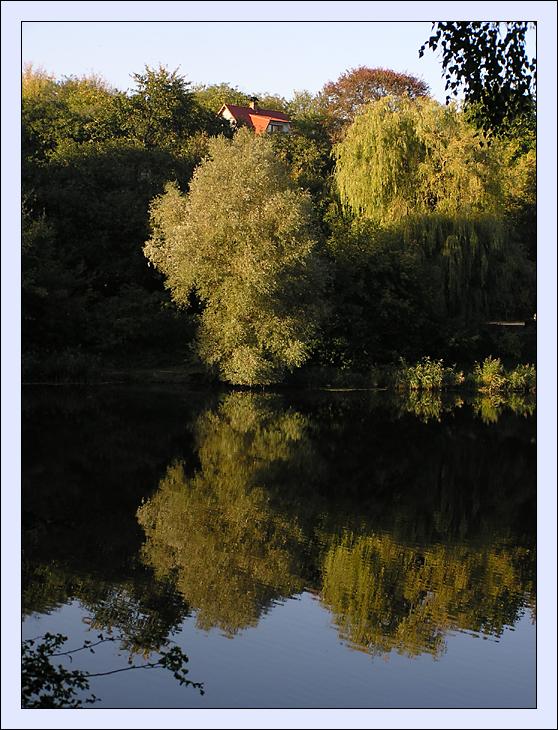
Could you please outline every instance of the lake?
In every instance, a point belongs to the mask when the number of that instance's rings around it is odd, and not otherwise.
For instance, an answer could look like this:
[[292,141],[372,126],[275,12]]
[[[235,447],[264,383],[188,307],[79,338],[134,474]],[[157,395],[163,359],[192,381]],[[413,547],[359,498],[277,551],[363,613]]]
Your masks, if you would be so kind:
[[[206,391],[167,386],[104,386],[90,387],[25,387],[22,401],[23,639],[34,639],[36,649],[48,633],[68,637],[57,650],[56,665],[94,675],[71,698],[81,704],[94,694],[98,708],[443,708],[529,708],[536,707],[536,423],[532,399],[413,395],[398,397],[372,391]],[[157,659],[175,646],[188,656],[188,679],[200,687],[183,684]]]

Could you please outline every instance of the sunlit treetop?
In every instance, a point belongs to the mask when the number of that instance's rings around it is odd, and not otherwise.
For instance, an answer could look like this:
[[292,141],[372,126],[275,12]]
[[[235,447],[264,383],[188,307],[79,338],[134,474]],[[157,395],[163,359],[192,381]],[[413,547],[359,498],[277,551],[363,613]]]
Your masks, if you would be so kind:
[[353,121],[357,113],[362,110],[364,105],[388,96],[404,97],[412,99],[428,95],[429,89],[425,82],[414,76],[383,68],[370,68],[363,66],[348,70],[335,81],[328,82],[323,88],[320,94],[320,102],[332,128],[334,136],[339,136],[340,131]]
[[356,118],[343,139],[334,149],[337,162],[335,175],[342,203],[354,213],[382,224],[396,223],[410,216],[429,214],[456,215],[464,216],[497,211],[501,194],[498,156],[495,149],[480,148],[474,129],[453,105],[446,107],[430,99],[411,99],[387,97],[367,106]]

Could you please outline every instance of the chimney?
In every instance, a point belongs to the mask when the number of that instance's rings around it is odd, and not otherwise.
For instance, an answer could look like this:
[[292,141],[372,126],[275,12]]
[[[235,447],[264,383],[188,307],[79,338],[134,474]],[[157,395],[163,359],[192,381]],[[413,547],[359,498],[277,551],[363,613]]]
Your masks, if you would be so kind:
[[254,96],[252,97],[250,97],[250,108],[254,110],[257,110],[258,106],[258,98]]

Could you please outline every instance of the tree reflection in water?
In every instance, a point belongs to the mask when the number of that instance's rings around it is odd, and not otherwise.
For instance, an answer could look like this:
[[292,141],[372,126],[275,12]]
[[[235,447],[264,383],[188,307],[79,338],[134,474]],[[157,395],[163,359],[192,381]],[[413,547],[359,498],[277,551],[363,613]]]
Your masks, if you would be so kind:
[[192,612],[203,629],[217,628],[229,636],[254,625],[274,603],[309,589],[321,598],[343,640],[367,653],[442,654],[448,632],[465,630],[497,637],[526,610],[535,612],[535,451],[533,403],[527,399],[457,401],[451,398],[382,400],[382,395],[357,393],[214,394],[115,389],[84,393],[42,391],[27,395],[24,403],[23,518],[23,613],[46,613],[75,599],[91,618],[91,632],[113,629],[125,651],[139,662],[165,646]]
[[435,545],[425,549],[396,544],[388,535],[357,536],[347,533],[338,541],[333,540],[324,560],[323,571],[322,599],[333,613],[342,637],[357,647],[374,654],[387,653],[393,650],[412,657],[427,652],[438,657],[445,648],[444,636],[450,631],[462,630],[500,636],[506,626],[512,626],[534,598],[532,571],[532,555],[524,548],[452,546]]
[[198,465],[188,472],[186,462],[174,460],[161,480],[157,492],[137,511],[138,520],[145,533],[142,558],[160,580],[175,575],[176,585],[185,600],[196,612],[198,625],[206,630],[216,626],[229,636],[256,623],[274,601],[295,595],[305,587],[318,592],[324,605],[330,609],[343,640],[372,654],[398,652],[412,656],[427,652],[437,657],[443,652],[448,631],[463,630],[498,636],[534,603],[535,554],[533,544],[533,455],[531,442],[512,427],[487,431],[489,424],[462,419],[447,429],[441,421],[439,404],[418,406],[422,424],[405,416],[385,420],[385,413],[372,413],[359,405],[300,410],[287,406],[281,396],[237,392],[225,396],[220,405],[201,414],[193,428]]
[[291,410],[280,411],[273,407],[273,396],[260,396],[247,393],[234,393],[226,398],[218,410],[205,412],[196,424],[196,442],[200,468],[190,477],[186,477],[184,463],[173,463],[161,481],[158,492],[138,510],[138,520],[147,534],[142,556],[160,579],[176,571],[176,585],[188,603],[197,610],[197,624],[206,630],[217,626],[229,636],[244,628],[256,625],[260,616],[275,600],[300,592],[303,588],[301,556],[305,537],[298,523],[274,508],[272,502],[273,490],[279,489],[283,480],[295,478],[294,452],[305,435],[305,418]]

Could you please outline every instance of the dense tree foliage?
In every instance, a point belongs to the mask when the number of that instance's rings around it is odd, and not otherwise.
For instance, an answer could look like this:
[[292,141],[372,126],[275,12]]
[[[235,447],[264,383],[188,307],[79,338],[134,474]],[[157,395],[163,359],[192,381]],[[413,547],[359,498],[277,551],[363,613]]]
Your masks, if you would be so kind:
[[332,275],[330,296],[334,304],[329,310],[318,355],[320,362],[345,369],[367,370],[370,362],[393,363],[400,357],[414,359],[420,351],[438,352],[443,334],[441,275],[439,268],[426,261],[418,248],[406,245],[401,236],[383,230],[367,221],[354,220],[337,211],[330,218],[330,229],[326,244],[326,252],[331,262]]
[[122,96],[104,82],[101,78],[96,76],[82,77],[70,77],[58,82],[51,76],[41,69],[28,65],[24,70],[22,77],[22,153],[24,162],[45,160],[62,140],[73,140],[79,143],[88,140],[101,140],[110,139],[117,131],[117,102]]
[[232,104],[242,106],[248,106],[250,103],[250,95],[243,92],[227,83],[213,84],[212,85],[198,84],[194,85],[192,90],[195,98],[201,106],[210,112],[216,114],[223,104]]
[[529,600],[523,591],[533,594],[532,558],[528,550],[491,547],[487,552],[464,545],[435,545],[417,554],[415,547],[398,544],[387,535],[377,534],[359,536],[347,532],[340,538],[334,539],[324,560],[322,601],[333,611],[342,638],[374,654],[388,654],[392,651],[410,656],[428,653],[437,658],[444,652],[446,633],[460,629],[500,636],[506,627],[516,620]]
[[296,187],[308,191],[311,197],[316,225],[325,233],[328,227],[325,219],[332,197],[331,182],[334,163],[331,153],[332,147],[329,138],[320,124],[307,117],[293,118],[291,134],[272,135],[272,144],[276,157],[286,165],[290,177]]
[[141,251],[148,234],[149,204],[169,179],[180,179],[186,184],[206,147],[207,135],[222,132],[223,125],[197,104],[184,79],[163,69],[148,69],[135,76],[136,90],[127,95],[110,89],[97,77],[56,81],[40,70],[29,68],[24,71],[22,104],[24,200],[22,266],[25,352],[42,352],[41,359],[68,348],[98,352],[112,359],[122,358],[123,348],[131,346],[141,360],[142,353],[153,352],[157,358],[181,349],[191,336],[190,316],[177,313],[163,289],[160,276],[150,270]]
[[174,185],[152,205],[153,235],[144,248],[148,258],[163,273],[174,300],[181,306],[188,303],[194,291],[204,304],[198,340],[199,354],[206,363],[218,367],[222,377],[232,383],[252,385],[279,381],[285,371],[299,366],[308,358],[321,316],[321,294],[325,275],[322,264],[314,252],[315,245],[309,196],[292,186],[286,167],[276,160],[270,140],[245,130],[236,134],[233,140],[218,139],[209,144],[209,156],[195,171],[186,197]]
[[336,177],[342,202],[356,214],[374,220],[383,225],[400,222],[408,217],[432,214],[469,217],[497,213],[501,198],[502,177],[499,150],[495,148],[480,148],[474,130],[454,107],[444,107],[431,99],[412,100],[387,97],[371,105],[359,115],[335,150],[337,160]]
[[291,133],[253,137],[245,129],[237,134],[216,114],[222,103],[248,104],[250,97],[229,83],[193,86],[183,77],[162,67],[133,74],[134,88],[123,94],[95,76],[57,80],[41,69],[25,68],[22,89],[23,196],[22,288],[25,377],[43,378],[56,371],[79,374],[80,368],[166,362],[202,370],[202,362],[228,381],[250,384],[280,381],[303,363],[369,371],[371,365],[427,355],[473,360],[492,354],[507,358],[534,357],[534,338],[486,332],[486,319],[529,318],[535,310],[536,212],[536,159],[533,109],[515,116],[502,137],[483,147],[469,107],[464,112],[432,102],[420,78],[383,69],[358,68],[347,72],[316,95],[300,90],[288,101],[272,94],[259,94],[260,106],[284,110],[291,118]]
[[352,122],[360,111],[369,103],[387,96],[392,96],[413,99],[428,95],[429,88],[425,82],[414,76],[383,68],[371,68],[363,66],[346,71],[337,80],[328,82],[323,88],[320,95],[320,103],[325,113],[334,136],[338,138],[343,130]]
[[529,57],[526,47],[526,35],[530,22],[504,22],[450,21],[433,23],[431,38],[419,49],[419,56],[423,55],[427,46],[434,51],[441,50],[446,89],[449,93],[446,101],[462,92],[471,117],[486,134],[494,133],[499,134],[505,133],[516,119],[532,111],[536,79],[536,59]]
[[133,75],[136,86],[133,95],[122,97],[120,112],[124,132],[126,136],[138,141],[144,148],[179,149],[189,137],[200,132],[224,133],[229,125],[223,120],[217,119],[215,113],[203,107],[189,88],[190,84],[175,71],[170,73],[163,66],[156,70],[147,67],[144,73]]
[[509,130],[503,152],[502,161],[508,171],[504,193],[504,204],[505,214],[516,237],[523,243],[532,262],[536,262],[537,252],[537,207],[536,144],[535,123],[525,123],[525,117],[515,121]]
[[278,487],[289,473],[292,480],[293,452],[304,440],[305,420],[296,412],[277,415],[272,398],[243,393],[229,395],[217,411],[208,411],[196,422],[196,439],[201,468],[189,480],[183,463],[172,464],[161,481],[157,493],[138,510],[138,521],[145,531],[143,558],[161,580],[174,572],[177,576],[177,586],[184,598],[197,612],[197,625],[206,630],[216,627],[230,635],[257,623],[262,611],[269,607],[274,599],[298,593],[304,587],[300,576],[303,534],[299,525],[288,517],[277,513],[261,481],[271,470]]
[[534,271],[527,254],[528,242],[519,236],[505,207],[519,217],[534,209],[532,168],[534,153],[530,151],[514,157],[507,143],[480,146],[474,129],[455,107],[444,107],[428,99],[411,100],[388,97],[371,105],[359,115],[335,149],[336,161],[335,177],[342,203],[350,215],[366,219],[413,249],[427,266],[426,272],[433,284],[433,298],[421,297],[423,313],[431,317],[436,310],[454,332],[486,315],[505,317],[513,316],[528,317],[534,309]]
[[[250,97],[229,84],[193,86],[175,71],[145,68],[123,94],[94,76],[57,80],[41,69],[24,70],[22,102],[22,281],[24,378],[49,380],[102,365],[103,376],[120,367],[172,365],[243,387],[295,382],[328,382],[354,374],[370,385],[379,371],[410,371],[405,362],[428,356],[462,364],[491,355],[518,360],[535,341],[514,334],[492,335],[487,319],[528,319],[535,310],[536,214],[536,144],[533,107],[512,105],[528,91],[512,84],[502,129],[487,146],[480,132],[493,122],[486,98],[467,100],[466,109],[434,103],[421,79],[383,69],[354,68],[319,94],[259,95],[260,106],[284,110],[291,118],[290,134],[255,135],[215,117],[222,103],[246,104]],[[473,631],[497,638],[535,605],[535,444],[532,419],[511,419],[509,411],[531,416],[533,400],[491,391],[471,400],[411,390],[397,396],[381,392],[335,393],[283,390],[282,395],[234,390],[112,389],[97,390],[31,389],[23,409],[23,611],[46,613],[74,599],[87,614],[91,630],[111,632],[129,657],[171,656],[168,668],[179,672],[183,657],[166,652],[169,639],[194,612],[198,627],[231,635],[256,624],[274,603],[309,589],[330,613],[341,640],[370,654],[441,655],[448,632]],[[35,697],[49,681],[63,706],[73,702],[72,675],[50,671],[62,639],[26,646],[26,686]],[[520,30],[495,53],[499,64],[524,42]],[[78,670],[75,689],[87,687]],[[502,362],[489,360],[498,378]]]

